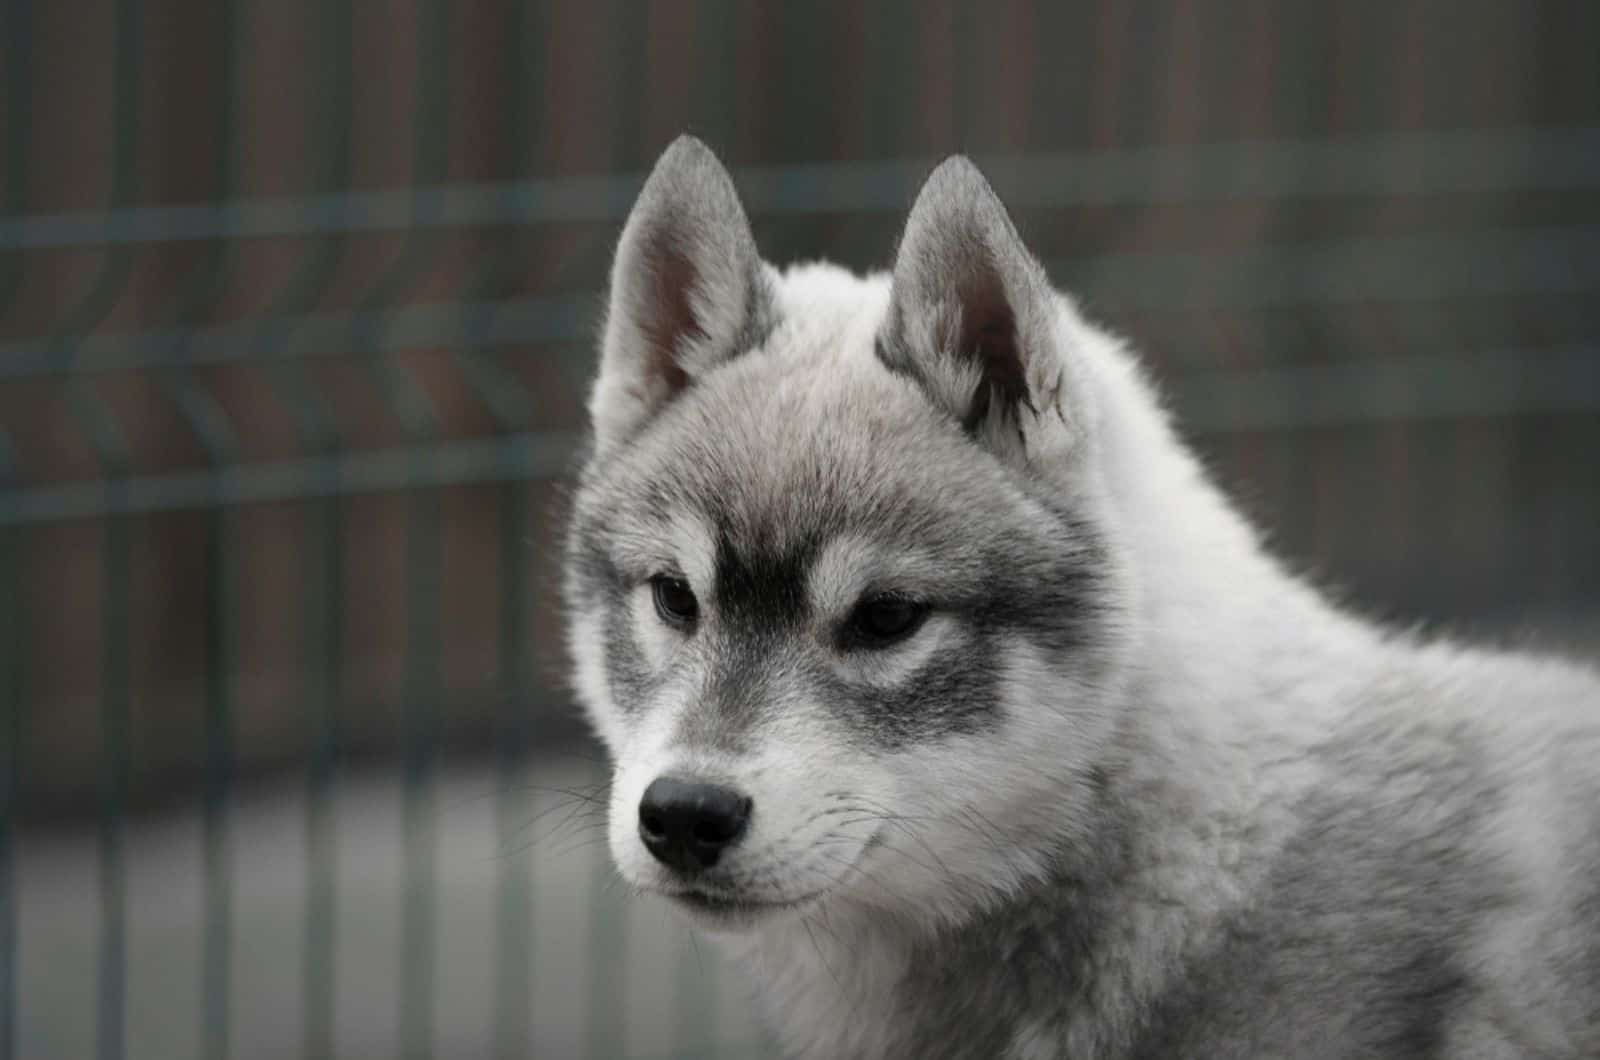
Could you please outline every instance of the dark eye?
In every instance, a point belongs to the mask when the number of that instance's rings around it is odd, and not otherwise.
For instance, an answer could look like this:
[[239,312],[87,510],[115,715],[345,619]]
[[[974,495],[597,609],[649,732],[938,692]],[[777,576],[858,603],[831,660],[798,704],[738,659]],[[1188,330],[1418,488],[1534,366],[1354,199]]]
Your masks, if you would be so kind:
[[698,615],[698,601],[686,581],[682,578],[670,575],[657,575],[651,579],[654,604],[660,617],[669,624],[680,627],[692,624]]
[[884,648],[913,634],[927,616],[928,606],[911,598],[895,594],[881,594],[864,599],[858,604],[847,623],[845,640],[850,647]]

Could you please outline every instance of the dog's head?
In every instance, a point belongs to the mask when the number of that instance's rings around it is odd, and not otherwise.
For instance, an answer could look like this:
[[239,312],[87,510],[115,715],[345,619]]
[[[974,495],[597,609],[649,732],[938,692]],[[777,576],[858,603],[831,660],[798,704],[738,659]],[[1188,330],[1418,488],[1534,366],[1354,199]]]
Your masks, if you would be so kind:
[[1074,316],[1024,246],[990,186],[969,162],[955,158],[935,170],[912,208],[891,277],[864,280],[815,265],[781,274],[762,262],[730,177],[702,143],[684,138],[663,154],[628,220],[616,255],[599,374],[591,396],[595,449],[576,496],[568,553],[569,638],[580,694],[614,761],[609,841],[619,872],[637,887],[671,896],[710,926],[737,927],[818,903],[849,903],[911,918],[953,915],[1034,874],[1092,830],[1100,766],[1114,735],[1128,587],[1100,497],[1092,384],[1073,357]]

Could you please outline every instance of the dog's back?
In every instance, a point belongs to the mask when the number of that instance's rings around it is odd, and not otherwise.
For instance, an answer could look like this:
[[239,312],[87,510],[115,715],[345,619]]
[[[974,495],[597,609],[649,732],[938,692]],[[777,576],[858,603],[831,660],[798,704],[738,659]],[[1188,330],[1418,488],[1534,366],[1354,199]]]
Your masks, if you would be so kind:
[[1291,801],[1286,839],[1264,862],[1262,877],[1182,967],[1179,986],[1154,1007],[1138,1055],[1573,1057],[1600,1055],[1600,784],[1596,783],[1600,730],[1594,722],[1594,684],[1564,667],[1498,655],[1401,648],[1394,665],[1351,703],[1349,715],[1303,753],[1316,778]]

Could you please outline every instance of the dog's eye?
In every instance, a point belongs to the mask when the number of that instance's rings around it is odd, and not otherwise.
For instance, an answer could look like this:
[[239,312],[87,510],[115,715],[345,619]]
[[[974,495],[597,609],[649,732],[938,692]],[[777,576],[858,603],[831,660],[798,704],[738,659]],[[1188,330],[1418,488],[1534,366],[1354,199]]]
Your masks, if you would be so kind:
[[847,622],[845,641],[848,646],[870,648],[886,647],[909,637],[922,623],[928,612],[927,605],[913,599],[895,594],[881,594],[861,600]]
[[669,624],[682,627],[693,623],[698,613],[698,601],[686,581],[679,577],[664,574],[654,576],[651,581],[654,604],[659,616]]

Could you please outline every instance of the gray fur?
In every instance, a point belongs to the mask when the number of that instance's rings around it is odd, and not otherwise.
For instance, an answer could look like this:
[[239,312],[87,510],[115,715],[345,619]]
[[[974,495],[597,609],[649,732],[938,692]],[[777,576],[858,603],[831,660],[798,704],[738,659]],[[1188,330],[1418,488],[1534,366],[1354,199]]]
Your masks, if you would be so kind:
[[[619,870],[637,889],[669,895],[749,966],[785,1052],[804,1057],[1600,1057],[1600,681],[1570,663],[1413,641],[1356,621],[1283,572],[1177,439],[1129,354],[1052,291],[987,183],[965,159],[940,166],[913,207],[891,277],[856,278],[822,265],[779,273],[760,264],[729,179],[703,145],[680,140],[660,162],[623,234],[593,411],[599,445],[576,494],[566,585],[578,689],[615,761],[610,842]],[[747,835],[703,875],[686,881],[651,862],[634,831],[640,791],[667,773],[737,788],[754,801]],[[928,620],[891,647],[865,647],[844,634],[861,602],[887,591],[926,603]],[[699,601],[692,625],[670,628],[651,610],[651,578],[679,578]],[[661,256],[693,264],[687,287],[662,288]],[[677,331],[644,326],[660,295]]]
[[700,376],[723,361],[760,343],[771,322],[771,295],[747,219],[727,173],[703,143],[682,136],[663,153],[629,217],[615,257],[602,355],[602,381],[592,406],[598,452],[604,453],[628,438],[638,426]]
[[1026,459],[1027,441],[1022,412],[1054,412],[1078,432],[1086,426],[1073,421],[1072,411],[1081,405],[1070,391],[1071,362],[1059,357],[1055,298],[1043,269],[1030,254],[988,182],[968,159],[954,156],[930,174],[910,213],[895,262],[890,308],[876,350],[885,366],[918,380],[932,400],[998,454]]

